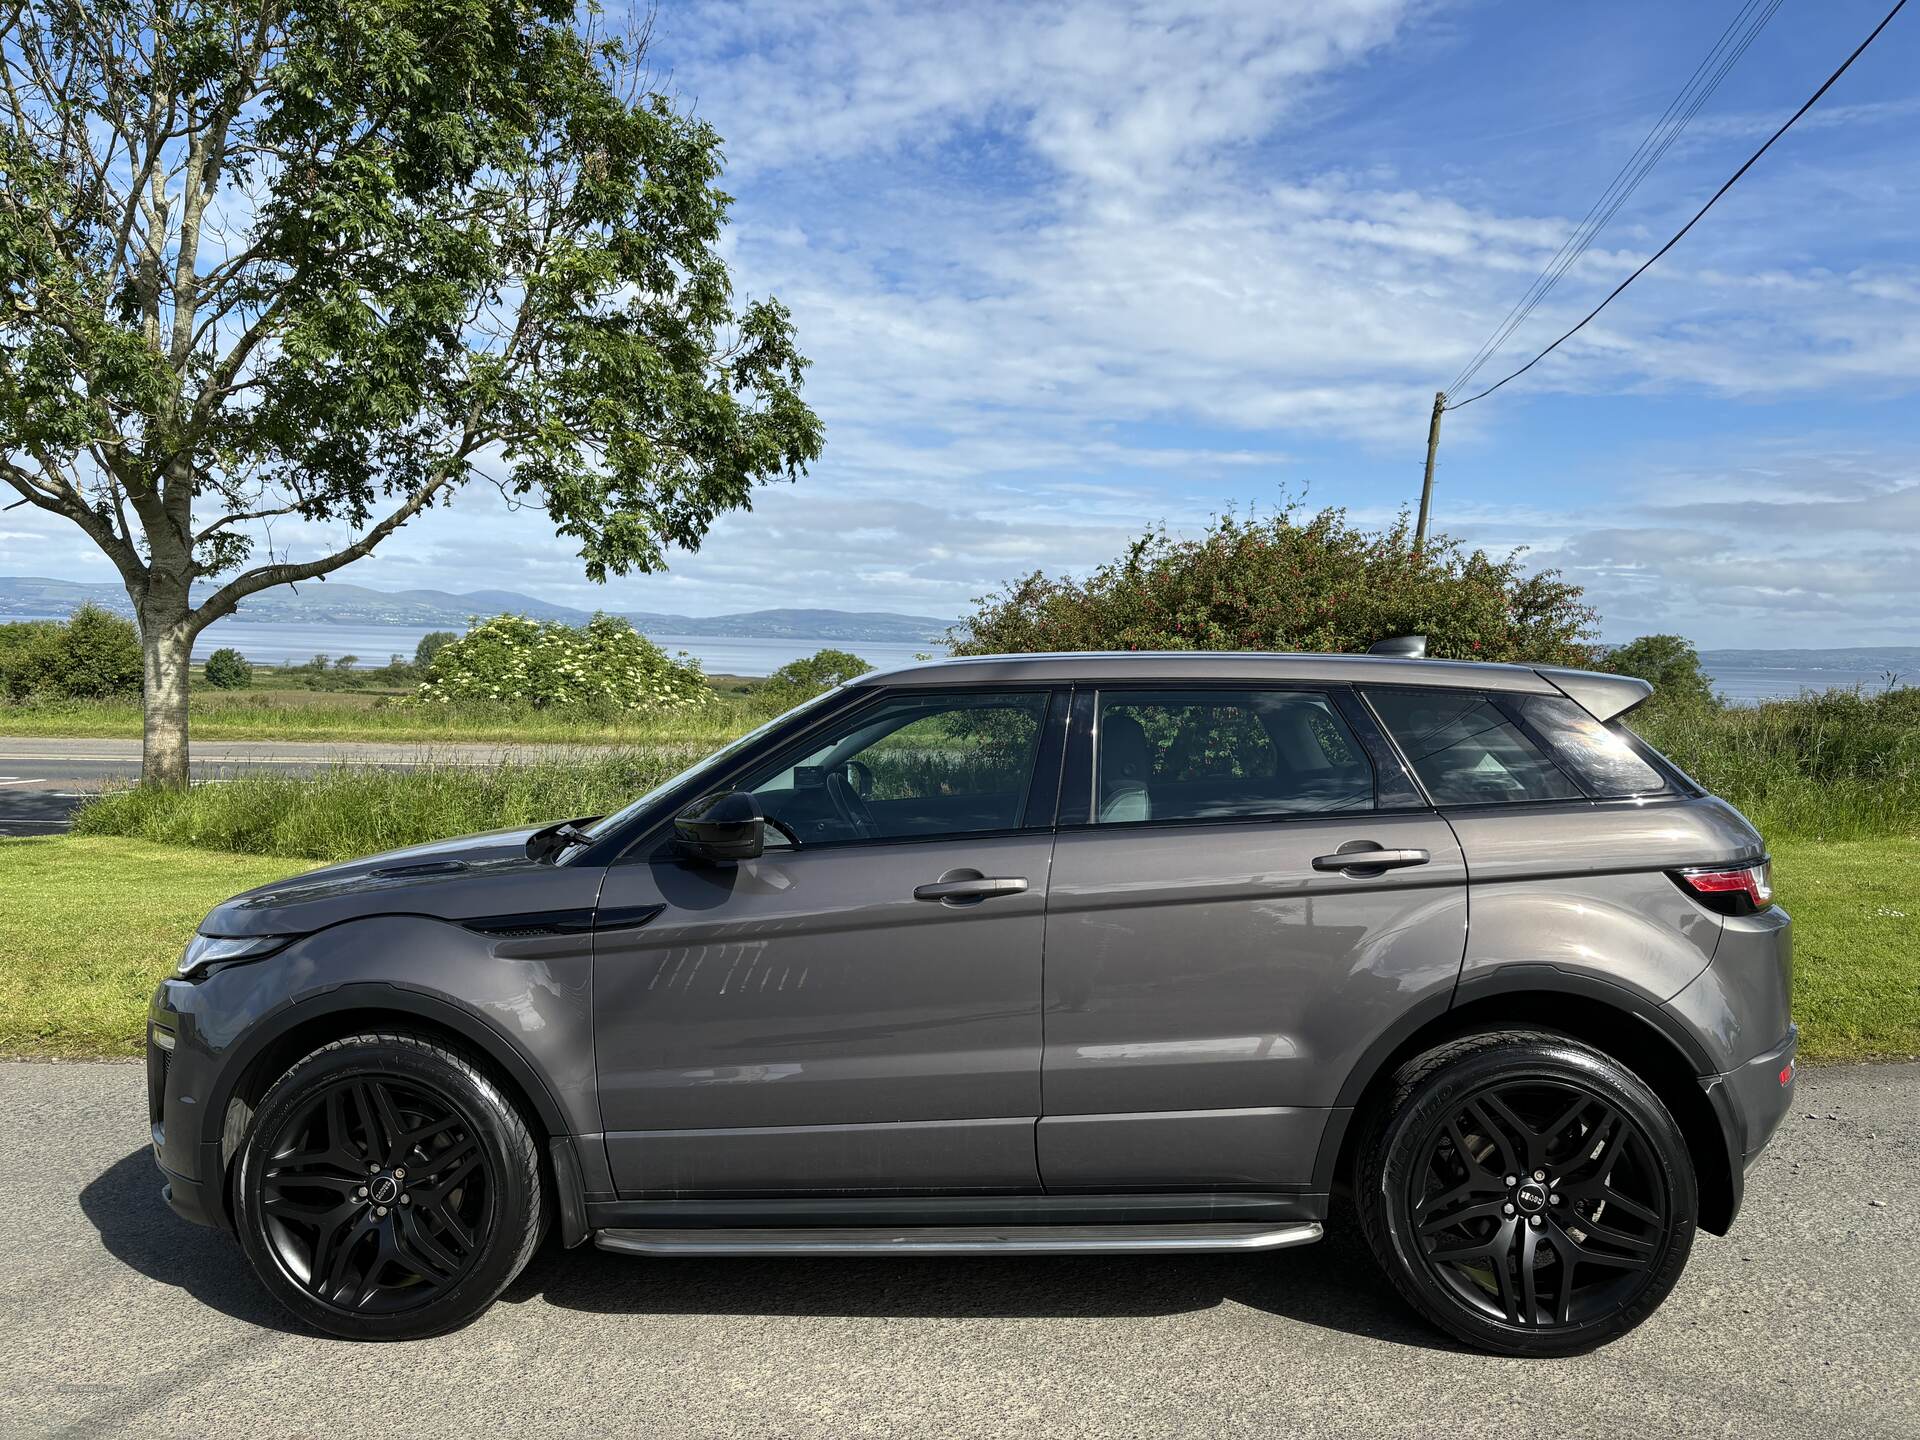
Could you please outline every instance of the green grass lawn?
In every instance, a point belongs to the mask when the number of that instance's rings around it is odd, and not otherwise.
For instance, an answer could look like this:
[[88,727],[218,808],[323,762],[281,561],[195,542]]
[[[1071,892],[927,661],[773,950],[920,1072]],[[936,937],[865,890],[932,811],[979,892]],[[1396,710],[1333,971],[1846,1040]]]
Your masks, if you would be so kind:
[[[0,928],[0,1055],[77,1056],[137,1054],[147,999],[207,910],[232,893],[305,869],[310,861],[202,850],[110,837],[0,838],[0,887],[6,921]],[[1789,842],[1776,847],[1776,884],[1796,923],[1795,1011],[1802,1028],[1804,1058],[1831,1061],[1920,1055],[1920,838],[1853,842]]]
[[0,1055],[79,1057],[138,1054],[142,1043],[145,1011],[154,986],[175,964],[184,945],[208,909],[233,893],[310,867],[311,862],[162,846],[136,840],[50,837],[0,840],[0,889],[5,919],[0,924]]
[[[284,689],[237,692],[195,691],[190,698],[193,740],[396,741],[499,741],[613,745],[700,743],[713,749],[764,719],[738,697],[738,680],[716,686],[716,703],[700,710],[653,715],[614,716],[579,710],[535,710],[500,706],[400,705],[393,696],[366,692]],[[140,702],[136,699],[0,704],[0,734],[26,737],[139,739],[143,730]]]

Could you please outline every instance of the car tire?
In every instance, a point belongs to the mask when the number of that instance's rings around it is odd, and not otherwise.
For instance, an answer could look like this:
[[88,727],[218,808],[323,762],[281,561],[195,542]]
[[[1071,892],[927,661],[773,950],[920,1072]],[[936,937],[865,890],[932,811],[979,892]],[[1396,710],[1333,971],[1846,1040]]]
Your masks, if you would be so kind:
[[1467,1035],[1402,1065],[1363,1133],[1354,1185],[1359,1220],[1376,1259],[1406,1301],[1438,1327],[1472,1347],[1513,1356],[1558,1356],[1585,1352],[1619,1337],[1642,1322],[1670,1292],[1686,1263],[1697,1228],[1698,1188],[1688,1149],[1673,1118],[1649,1086],[1611,1057],[1565,1036],[1530,1030]]
[[477,1318],[524,1268],[544,1230],[539,1154],[531,1130],[508,1094],[480,1063],[432,1036],[395,1032],[349,1036],[322,1046],[293,1065],[266,1093],[253,1115],[234,1173],[234,1215],[241,1246],[264,1285],[293,1315],[316,1328],[348,1339],[421,1339],[456,1329]]

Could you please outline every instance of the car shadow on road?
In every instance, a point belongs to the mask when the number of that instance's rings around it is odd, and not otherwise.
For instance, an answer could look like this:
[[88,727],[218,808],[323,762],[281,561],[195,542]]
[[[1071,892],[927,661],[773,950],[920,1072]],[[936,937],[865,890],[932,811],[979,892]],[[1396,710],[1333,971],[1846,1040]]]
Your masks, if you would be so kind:
[[[1412,1316],[1375,1267],[1348,1216],[1335,1215],[1325,1241],[1303,1249],[1256,1255],[977,1258],[653,1259],[613,1255],[587,1246],[564,1252],[550,1239],[502,1298],[508,1305],[538,1300],[583,1313],[625,1315],[759,1315],[888,1318],[1114,1318],[1159,1316],[1206,1310],[1231,1302],[1329,1329],[1421,1348],[1455,1348]],[[176,1287],[225,1315],[272,1330],[310,1336],[261,1289],[232,1238],[175,1217],[162,1200],[149,1151],[134,1150],[84,1187],[78,1202],[112,1256],[158,1283]]]
[[107,1251],[126,1265],[160,1283],[182,1289],[201,1302],[229,1316],[273,1330],[302,1334],[312,1333],[297,1325],[257,1283],[236,1243],[229,1236],[188,1222],[173,1213],[160,1196],[161,1180],[149,1150],[142,1147],[118,1161],[85,1186],[78,1197],[81,1210],[97,1230]]
[[976,1258],[651,1259],[610,1255],[587,1246],[564,1252],[549,1243],[502,1298],[507,1304],[535,1300],[596,1314],[766,1315],[883,1318],[1114,1318],[1158,1316],[1209,1309],[1230,1302],[1325,1328],[1419,1348],[1447,1350],[1458,1348],[1420,1322],[1393,1291],[1370,1258],[1348,1217],[1335,1216],[1325,1241],[1302,1249],[1254,1255]]

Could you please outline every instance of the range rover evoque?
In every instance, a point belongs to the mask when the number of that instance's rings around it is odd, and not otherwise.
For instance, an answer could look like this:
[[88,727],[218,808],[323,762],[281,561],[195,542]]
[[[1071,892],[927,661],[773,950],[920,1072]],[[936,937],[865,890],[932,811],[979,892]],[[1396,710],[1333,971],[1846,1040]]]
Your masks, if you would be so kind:
[[1497,1352],[1562,1355],[1606,1342],[1645,1319],[1677,1281],[1699,1228],[1724,1234],[1741,1204],[1744,1174],[1792,1100],[1789,918],[1773,901],[1762,837],[1621,723],[1650,687],[1616,675],[1395,656],[1133,653],[972,658],[865,676],[773,721],[611,815],[428,845],[316,871],[245,893],[215,908],[151,1003],[147,1048],[152,1141],[173,1209],[232,1232],[266,1288],[305,1322],[346,1337],[424,1337],[474,1320],[526,1264],[543,1234],[628,1255],[918,1255],[1271,1250],[1315,1241],[1337,1197],[1406,1301],[1453,1337]]

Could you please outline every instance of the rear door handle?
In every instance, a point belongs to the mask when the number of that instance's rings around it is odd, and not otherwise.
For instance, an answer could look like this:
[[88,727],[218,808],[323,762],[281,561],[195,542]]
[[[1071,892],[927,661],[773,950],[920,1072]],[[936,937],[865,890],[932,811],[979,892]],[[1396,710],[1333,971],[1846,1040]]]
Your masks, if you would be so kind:
[[1390,849],[1358,847],[1315,857],[1311,863],[1316,870],[1351,872],[1367,871],[1374,872],[1427,864],[1431,858],[1429,850],[1419,848]]
[[975,901],[1005,895],[1023,893],[1029,888],[1025,877],[976,877],[947,880],[918,885],[913,892],[914,899],[924,901]]

